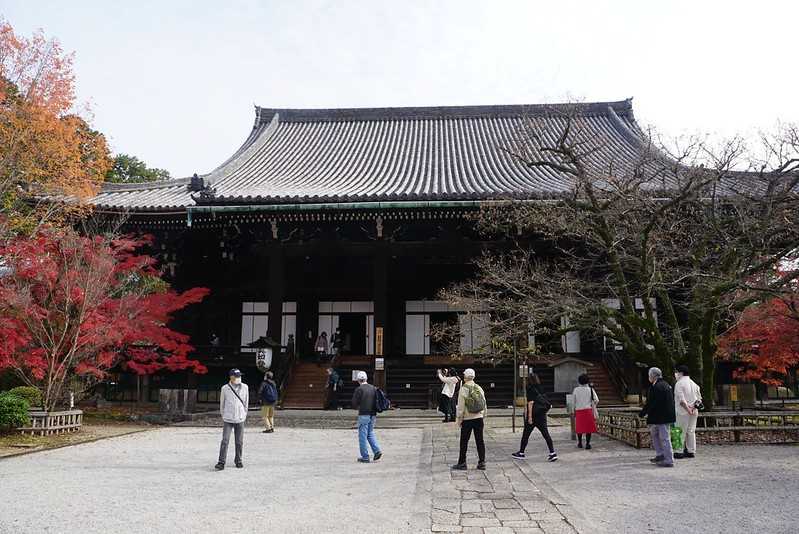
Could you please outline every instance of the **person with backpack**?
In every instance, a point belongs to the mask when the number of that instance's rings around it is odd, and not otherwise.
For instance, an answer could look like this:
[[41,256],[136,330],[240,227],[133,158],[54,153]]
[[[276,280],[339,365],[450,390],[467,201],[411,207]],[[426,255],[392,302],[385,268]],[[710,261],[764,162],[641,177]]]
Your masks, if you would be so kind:
[[358,410],[358,427],[359,449],[360,455],[356,461],[369,464],[370,460],[367,442],[373,453],[373,460],[378,461],[382,456],[382,452],[376,438],[374,428],[377,412],[384,409],[385,397],[379,389],[372,385],[367,383],[367,374],[363,371],[359,371],[355,377],[359,385],[354,392],[352,400],[352,407]]
[[240,370],[235,368],[228,371],[229,382],[220,389],[220,411],[223,421],[223,435],[220,447],[218,462],[215,466],[216,471],[222,471],[225,466],[229,441],[231,432],[235,433],[235,464],[237,468],[243,468],[242,454],[243,448],[244,423],[247,416],[249,397],[249,390],[247,385],[243,383],[241,378],[242,374]]
[[331,367],[327,368],[328,379],[327,383],[328,393],[328,399],[327,408],[330,409],[341,410],[340,401],[340,396],[343,389],[344,383],[337,371]]
[[278,398],[277,386],[273,379],[273,372],[267,371],[258,391],[258,397],[262,407],[262,416],[265,427],[264,433],[274,433],[274,414],[275,408]]
[[590,451],[591,447],[591,438],[592,434],[597,432],[596,420],[597,418],[597,407],[599,400],[597,395],[590,383],[590,379],[588,374],[583,374],[578,377],[578,385],[573,391],[573,398],[575,414],[575,431],[577,435],[577,448],[583,448],[583,435],[585,435],[585,449]]
[[526,396],[527,402],[525,412],[524,428],[521,440],[519,451],[511,454],[512,458],[521,459],[526,458],[525,454],[525,450],[532,432],[536,428],[538,428],[547,445],[549,452],[548,461],[552,462],[557,461],[558,457],[555,451],[551,437],[547,425],[547,414],[552,406],[545,394],[541,391],[540,380],[538,376],[534,374],[530,378],[530,382],[527,387]]
[[460,446],[458,462],[450,468],[454,470],[467,470],[466,457],[469,441],[472,433],[474,433],[478,456],[477,470],[486,470],[485,462],[484,423],[486,412],[486,401],[483,389],[474,381],[475,371],[470,368],[464,371],[463,375],[464,381],[459,391],[456,413],[456,420],[461,429],[460,436]]

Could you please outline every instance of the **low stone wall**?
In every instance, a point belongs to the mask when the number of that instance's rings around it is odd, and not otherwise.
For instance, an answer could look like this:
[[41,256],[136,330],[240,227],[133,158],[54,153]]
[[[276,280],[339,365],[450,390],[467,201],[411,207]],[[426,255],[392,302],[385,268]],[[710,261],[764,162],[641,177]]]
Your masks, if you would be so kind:
[[[754,410],[737,412],[723,411],[712,411],[700,413],[697,426],[697,441],[704,444],[754,443],[759,444],[799,443],[799,411],[759,411]],[[597,424],[599,434],[630,444],[637,448],[649,448],[651,443],[648,427],[644,419],[638,418],[638,409],[600,409]]]
[[17,429],[22,433],[45,435],[58,434],[69,432],[75,432],[79,430],[82,424],[83,414],[83,410],[68,410],[59,412],[29,411],[30,422],[30,426]]

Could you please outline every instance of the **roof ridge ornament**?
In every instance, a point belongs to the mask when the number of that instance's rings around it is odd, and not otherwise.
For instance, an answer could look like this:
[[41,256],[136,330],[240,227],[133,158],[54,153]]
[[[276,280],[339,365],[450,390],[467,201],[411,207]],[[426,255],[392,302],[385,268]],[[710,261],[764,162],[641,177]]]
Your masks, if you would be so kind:
[[216,196],[216,189],[211,187],[210,184],[206,185],[205,182],[204,177],[198,176],[198,174],[194,173],[190,180],[190,182],[187,186],[187,191],[192,192],[199,193],[195,198],[195,195],[190,195],[195,202],[206,202],[214,200]]

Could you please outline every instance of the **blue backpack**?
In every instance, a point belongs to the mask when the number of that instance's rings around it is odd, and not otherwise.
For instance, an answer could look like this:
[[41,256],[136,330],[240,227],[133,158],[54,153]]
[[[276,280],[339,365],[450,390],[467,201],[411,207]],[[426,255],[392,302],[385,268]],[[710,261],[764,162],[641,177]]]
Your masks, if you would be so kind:
[[278,399],[278,395],[276,387],[274,384],[267,382],[261,393],[261,399],[264,404],[274,404]]
[[389,410],[391,405],[390,401],[383,390],[379,388],[376,388],[375,397],[376,411],[379,413]]

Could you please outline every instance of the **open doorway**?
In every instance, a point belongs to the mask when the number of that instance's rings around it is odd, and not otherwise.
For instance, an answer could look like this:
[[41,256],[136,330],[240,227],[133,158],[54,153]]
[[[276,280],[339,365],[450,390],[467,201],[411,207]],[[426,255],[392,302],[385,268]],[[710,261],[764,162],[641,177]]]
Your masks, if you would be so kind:
[[339,316],[339,327],[341,332],[342,342],[341,353],[344,355],[367,355],[367,341],[366,336],[367,318],[367,314],[343,314]]

